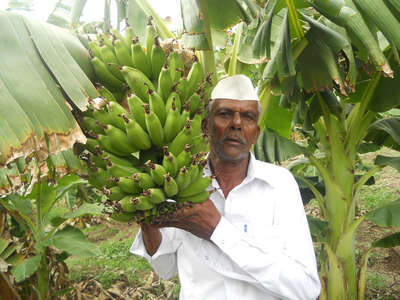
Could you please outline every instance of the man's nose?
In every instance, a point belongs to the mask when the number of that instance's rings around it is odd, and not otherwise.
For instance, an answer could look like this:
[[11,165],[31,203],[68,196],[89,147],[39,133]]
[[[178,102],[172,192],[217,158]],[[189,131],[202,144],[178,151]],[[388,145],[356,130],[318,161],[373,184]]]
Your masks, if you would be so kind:
[[242,122],[241,116],[239,112],[235,112],[232,119],[232,128],[239,129],[240,131]]

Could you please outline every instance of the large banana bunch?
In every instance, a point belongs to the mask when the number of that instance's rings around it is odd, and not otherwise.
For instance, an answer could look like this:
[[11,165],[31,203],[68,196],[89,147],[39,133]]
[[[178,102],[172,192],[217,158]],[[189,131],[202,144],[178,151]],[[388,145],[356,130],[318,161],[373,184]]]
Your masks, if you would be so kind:
[[[111,217],[119,221],[153,222],[169,220],[175,210],[185,206],[205,201],[209,196],[208,188],[213,177],[203,177],[203,169],[206,163],[204,157],[208,148],[207,141],[208,135],[200,129],[205,113],[204,107],[209,98],[211,87],[209,77],[204,77],[202,66],[191,50],[179,55],[186,50],[175,47],[163,47],[163,42],[158,37],[153,26],[149,22],[146,41],[143,45],[136,36],[130,34],[131,41],[121,37],[120,33],[114,29],[108,34],[99,34],[88,43],[98,83],[97,87],[101,98],[93,100],[81,121],[88,138],[85,152],[82,156],[88,167],[88,181],[108,198],[108,203],[115,209]],[[181,59],[189,55],[192,59],[188,61]]]

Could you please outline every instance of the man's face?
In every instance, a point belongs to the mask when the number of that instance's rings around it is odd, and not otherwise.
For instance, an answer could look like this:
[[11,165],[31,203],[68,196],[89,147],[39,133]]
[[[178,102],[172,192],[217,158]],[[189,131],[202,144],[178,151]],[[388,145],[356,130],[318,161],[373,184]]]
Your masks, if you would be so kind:
[[248,157],[249,150],[256,142],[260,133],[260,129],[257,123],[258,107],[257,101],[242,101],[223,99],[214,100],[208,125],[209,133],[211,137],[210,144],[211,152],[221,159],[227,161],[239,161]]

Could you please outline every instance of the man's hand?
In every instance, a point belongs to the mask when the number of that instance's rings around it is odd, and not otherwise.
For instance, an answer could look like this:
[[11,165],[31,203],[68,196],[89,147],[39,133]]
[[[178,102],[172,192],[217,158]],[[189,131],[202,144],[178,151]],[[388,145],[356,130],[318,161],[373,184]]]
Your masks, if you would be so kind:
[[153,228],[172,227],[179,228],[189,232],[198,237],[206,240],[210,241],[210,238],[221,218],[221,215],[216,208],[213,202],[209,199],[205,201],[205,202],[193,205],[193,207],[186,208],[182,210],[177,211],[174,215],[173,221],[167,222],[159,223],[152,225]]

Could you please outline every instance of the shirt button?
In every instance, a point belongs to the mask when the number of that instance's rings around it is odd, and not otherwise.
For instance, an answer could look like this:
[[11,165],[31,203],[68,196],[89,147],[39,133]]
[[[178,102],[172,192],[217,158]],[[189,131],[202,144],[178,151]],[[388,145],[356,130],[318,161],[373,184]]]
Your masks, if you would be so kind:
[[209,260],[209,257],[207,256],[204,257],[206,258],[204,259]]
[[225,240],[221,240],[221,244],[224,244],[225,242]]

